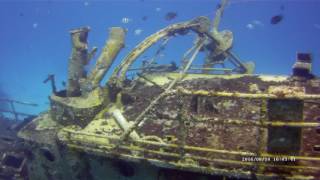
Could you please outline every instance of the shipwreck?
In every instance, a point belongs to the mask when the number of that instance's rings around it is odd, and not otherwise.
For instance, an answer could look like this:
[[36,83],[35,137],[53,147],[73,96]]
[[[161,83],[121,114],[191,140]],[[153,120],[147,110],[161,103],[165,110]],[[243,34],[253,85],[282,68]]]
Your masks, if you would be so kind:
[[[149,36],[135,47],[115,68],[105,84],[101,85],[102,80],[111,67],[117,56],[125,44],[126,30],[120,27],[110,27],[109,37],[92,70],[87,73],[84,69],[97,51],[95,47],[89,50],[87,40],[90,28],[86,27],[71,30],[72,50],[69,63],[67,86],[65,90],[57,91],[55,87],[50,97],[50,108],[27,124],[19,131],[18,136],[25,141],[24,148],[29,148],[26,165],[30,179],[100,179],[89,173],[94,169],[104,168],[109,159],[115,159],[166,168],[221,176],[225,178],[264,179],[292,179],[303,180],[320,179],[320,79],[311,73],[312,59],[309,53],[297,53],[297,58],[293,65],[291,76],[260,75],[254,74],[254,62],[244,62],[232,51],[233,33],[229,30],[219,31],[220,18],[227,3],[223,0],[212,23],[207,17],[198,17],[189,21],[170,25]],[[195,34],[196,38],[191,48],[183,55],[179,63],[164,64],[158,61],[157,57],[171,39],[177,36],[183,36],[190,33]],[[144,52],[157,42],[161,42],[161,46],[153,58],[145,62],[138,68],[132,66]],[[194,60],[200,52],[207,55],[202,65],[195,66]],[[216,67],[227,62],[234,68]],[[136,72],[134,78],[128,78],[127,74],[132,71]],[[20,171],[18,167],[15,177],[18,179]]]

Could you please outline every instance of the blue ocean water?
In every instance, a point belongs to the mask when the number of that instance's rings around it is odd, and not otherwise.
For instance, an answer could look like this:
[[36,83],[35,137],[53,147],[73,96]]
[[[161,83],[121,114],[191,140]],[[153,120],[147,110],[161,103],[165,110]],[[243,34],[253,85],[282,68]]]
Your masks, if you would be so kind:
[[[114,65],[118,65],[125,55],[138,43],[146,37],[169,24],[188,20],[203,15],[212,19],[219,1],[215,0],[95,0],[91,1],[43,0],[0,0],[0,78],[0,97],[4,97],[18,100],[32,102],[40,105],[36,107],[17,106],[19,111],[35,114],[45,110],[49,104],[48,96],[51,92],[50,84],[43,84],[43,80],[50,74],[55,74],[58,89],[64,89],[62,82],[67,80],[67,69],[68,61],[71,51],[71,47],[69,30],[88,25],[91,29],[89,36],[89,47],[96,46],[101,50],[107,38],[108,27],[119,26],[127,28],[126,47],[121,51]],[[309,52],[313,54],[313,72],[320,76],[320,0],[231,0],[226,8],[221,23],[220,30],[227,29],[233,31],[234,35],[233,51],[244,61],[255,61],[257,74],[279,74],[290,75],[292,66],[297,52]],[[183,38],[178,36],[172,44],[168,45],[163,61],[168,62],[181,59],[183,52],[192,45],[193,36]],[[277,14],[283,14],[283,20],[276,25],[270,24],[270,19]],[[169,12],[177,12],[177,17],[167,22],[164,17]],[[145,53],[151,56],[153,51]],[[8,108],[2,104],[0,108]]]

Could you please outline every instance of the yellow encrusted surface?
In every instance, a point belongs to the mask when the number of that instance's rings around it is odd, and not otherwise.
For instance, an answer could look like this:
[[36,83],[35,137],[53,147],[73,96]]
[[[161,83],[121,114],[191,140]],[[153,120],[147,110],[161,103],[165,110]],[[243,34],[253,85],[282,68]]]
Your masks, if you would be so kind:
[[[206,79],[216,79],[214,78],[221,79],[235,79],[243,77],[251,77],[255,76],[259,78],[263,81],[268,82],[272,81],[277,82],[282,82],[288,80],[288,76],[284,76],[264,75],[258,75],[238,74],[221,75],[213,74],[186,74],[182,81],[197,79],[201,78]],[[165,73],[161,74],[150,74],[146,75],[146,78],[155,83],[159,85],[163,85],[169,82],[173,79],[175,79],[179,77],[179,73]],[[141,81],[143,81],[147,83],[148,85],[152,85],[151,83],[146,81],[146,80],[141,79]]]
[[87,108],[102,105],[100,104],[104,101],[103,100],[101,97],[101,93],[102,93],[101,89],[98,88],[93,91],[89,93],[86,97],[68,97],[68,98],[52,95],[51,98],[52,99],[58,102],[62,103],[67,106],[71,106],[77,108]]

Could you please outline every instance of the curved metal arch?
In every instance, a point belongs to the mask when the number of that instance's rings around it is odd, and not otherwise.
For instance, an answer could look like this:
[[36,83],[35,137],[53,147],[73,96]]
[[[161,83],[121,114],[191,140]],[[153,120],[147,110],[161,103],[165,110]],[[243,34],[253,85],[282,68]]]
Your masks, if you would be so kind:
[[200,36],[204,36],[204,35],[208,37],[212,40],[215,41],[215,39],[209,34],[210,20],[206,17],[201,16],[197,18],[190,21],[174,24],[166,27],[151,35],[145,39],[140,43],[127,55],[119,66],[115,69],[110,78],[108,82],[108,84],[112,84],[118,86],[116,87],[121,87],[123,82],[125,78],[126,73],[131,65],[132,64],[133,64],[138,57],[154,44],[163,38],[177,34],[179,34],[184,35],[186,31],[191,30],[198,34]]

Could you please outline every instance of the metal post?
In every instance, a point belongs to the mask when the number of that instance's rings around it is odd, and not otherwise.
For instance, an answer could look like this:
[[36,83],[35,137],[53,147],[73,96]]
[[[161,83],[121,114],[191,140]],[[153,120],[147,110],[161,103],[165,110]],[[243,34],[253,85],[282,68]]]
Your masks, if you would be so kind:
[[15,121],[18,121],[18,115],[16,111],[14,106],[14,102],[12,101],[10,101],[10,104],[13,115],[14,113]]

